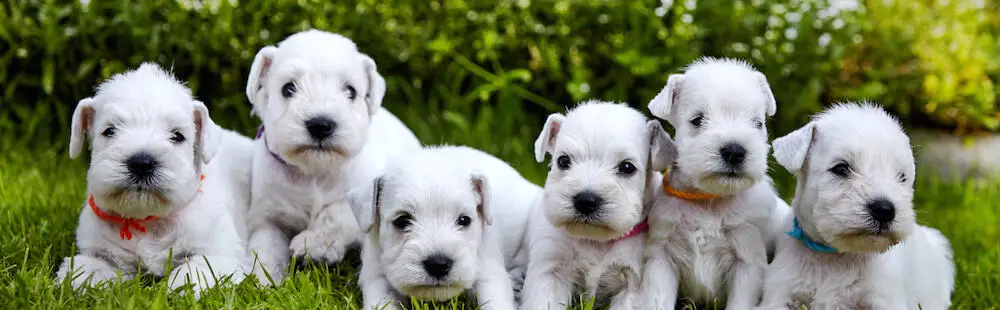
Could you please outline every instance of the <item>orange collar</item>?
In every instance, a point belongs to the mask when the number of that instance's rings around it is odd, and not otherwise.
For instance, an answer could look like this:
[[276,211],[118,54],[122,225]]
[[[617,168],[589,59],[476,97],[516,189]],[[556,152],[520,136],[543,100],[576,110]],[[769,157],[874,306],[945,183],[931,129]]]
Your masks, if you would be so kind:
[[705,193],[693,192],[689,192],[681,191],[670,186],[669,182],[668,173],[664,172],[662,181],[664,192],[672,196],[682,199],[691,201],[694,200],[705,200],[718,198],[719,196],[713,194]]
[[[106,213],[100,210],[94,199],[93,195],[90,195],[88,201],[90,208],[95,214],[99,218],[106,221],[120,224],[120,236],[122,240],[131,240],[133,236],[131,229],[135,229],[141,232],[145,233],[146,229],[143,225],[143,223],[159,219],[159,217],[150,215],[142,219],[136,219],[120,217]],[[204,175],[200,175],[200,180],[204,180]]]

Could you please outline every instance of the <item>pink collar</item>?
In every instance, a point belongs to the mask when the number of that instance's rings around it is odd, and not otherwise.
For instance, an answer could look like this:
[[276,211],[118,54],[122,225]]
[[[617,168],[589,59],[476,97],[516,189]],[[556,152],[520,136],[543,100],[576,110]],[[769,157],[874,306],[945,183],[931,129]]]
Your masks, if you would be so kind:
[[631,231],[624,235],[616,239],[614,239],[610,242],[615,242],[627,239],[635,236],[647,230],[648,228],[648,219],[644,219],[634,227]]

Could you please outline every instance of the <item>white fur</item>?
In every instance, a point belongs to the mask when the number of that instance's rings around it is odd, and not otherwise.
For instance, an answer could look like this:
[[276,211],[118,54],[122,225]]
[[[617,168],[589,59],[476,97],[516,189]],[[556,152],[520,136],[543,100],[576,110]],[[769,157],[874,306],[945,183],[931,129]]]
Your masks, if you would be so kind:
[[[671,75],[664,90],[649,103],[649,110],[657,117],[667,120],[674,128],[677,154],[669,173],[669,186],[683,191],[714,194],[717,198],[698,200],[686,200],[658,191],[650,213],[650,236],[643,287],[649,308],[673,310],[678,296],[704,306],[724,306],[728,309],[747,309],[756,305],[760,296],[763,271],[767,263],[767,252],[774,224],[788,211],[788,206],[776,193],[766,172],[768,149],[765,119],[776,111],[775,103],[765,77],[744,62],[730,59],[703,58],[689,66],[684,74]],[[745,151],[745,160],[735,165],[727,164],[723,149],[728,145],[737,145]]]
[[[339,35],[316,30],[307,30],[288,37],[277,46],[266,46],[259,51],[252,66],[247,85],[247,95],[265,128],[263,136],[255,141],[251,208],[249,212],[250,246],[259,262],[254,264],[254,272],[263,283],[269,283],[266,274],[279,284],[282,280],[291,255],[332,263],[340,261],[348,249],[360,243],[362,234],[347,200],[347,190],[357,186],[370,183],[392,155],[418,148],[419,142],[409,129],[381,105],[386,86],[372,59],[359,51],[351,40]],[[330,137],[321,141],[314,141],[307,130],[306,121],[316,117],[324,117],[336,122],[337,126]],[[283,90],[289,82],[295,88],[287,99]],[[287,165],[274,158],[270,153],[278,154]]]
[[[915,165],[908,138],[896,120],[882,109],[870,104],[838,104],[819,115],[806,126],[774,141],[774,154],[779,163],[798,177],[796,196],[793,202],[794,216],[788,216],[783,223],[785,231],[791,231],[795,217],[811,240],[838,248],[838,253],[813,252],[799,240],[786,236],[779,238],[775,258],[766,271],[764,298],[759,309],[800,309],[803,305],[811,309],[919,309],[948,309],[954,284],[954,269],[949,241],[935,229],[916,225],[912,202]],[[869,201],[880,198],[890,200],[895,208],[895,217],[884,229],[874,225],[866,206]],[[851,173],[845,178],[830,172],[831,168],[842,162],[849,165]]]
[[[65,258],[57,273],[57,279],[72,278],[73,287],[78,287],[116,279],[119,273],[124,281],[138,276],[139,271],[166,277],[173,289],[192,281],[197,291],[215,285],[217,278],[231,276],[235,283],[241,280],[250,263],[246,248],[245,211],[249,203],[249,188],[251,140],[233,132],[222,129],[213,123],[204,104],[193,99],[189,90],[157,65],[146,63],[135,70],[115,75],[99,86],[95,96],[80,101],[73,116],[70,156],[75,158],[81,153],[85,137],[91,141],[91,166],[88,172],[87,194],[93,196],[101,211],[123,217],[140,219],[152,215],[160,219],[142,224],[149,230],[144,233],[132,228],[134,236],[129,240],[120,237],[119,225],[98,218],[85,201],[79,220],[76,244],[79,254]],[[129,157],[140,152],[149,153],[157,162],[155,178],[140,191],[138,182],[131,179],[125,163]],[[186,138],[182,143],[170,141],[177,131]],[[173,271],[167,275],[166,265],[173,265]],[[114,134],[102,135],[112,126]],[[205,174],[204,182],[199,181],[199,174]]]
[[[551,167],[544,189],[543,198],[533,212],[529,225],[529,262],[523,292],[522,309],[562,309],[583,295],[596,298],[599,305],[609,303],[612,309],[633,309],[637,306],[642,270],[642,253],[646,237],[644,233],[625,239],[617,239],[628,233],[645,218],[651,192],[656,183],[653,167],[663,165],[672,153],[670,138],[657,121],[650,121],[638,111],[621,104],[591,101],[581,104],[564,115],[556,113],[549,116],[535,145],[536,159],[541,162],[547,153],[552,155]],[[572,197],[584,191],[590,191],[605,200],[598,212],[587,215],[577,212]],[[620,174],[618,167],[626,161],[636,168],[633,174]],[[558,163],[563,155],[570,159],[568,168],[561,168]]]
[[[442,146],[428,148],[395,157],[387,167],[384,174],[351,196],[359,223],[368,232],[363,249],[363,259],[359,282],[362,289],[365,309],[397,308],[408,303],[410,297],[426,300],[447,300],[466,290],[475,294],[483,309],[515,309],[510,271],[517,273],[525,268],[527,255],[522,246],[530,210],[542,189],[528,181],[506,163],[486,153],[466,147]],[[454,260],[448,275],[440,279],[433,278],[423,266],[423,261],[436,253]],[[410,225],[401,229],[393,224],[401,217],[408,217]],[[460,216],[468,216],[471,224],[466,227],[457,224]]]

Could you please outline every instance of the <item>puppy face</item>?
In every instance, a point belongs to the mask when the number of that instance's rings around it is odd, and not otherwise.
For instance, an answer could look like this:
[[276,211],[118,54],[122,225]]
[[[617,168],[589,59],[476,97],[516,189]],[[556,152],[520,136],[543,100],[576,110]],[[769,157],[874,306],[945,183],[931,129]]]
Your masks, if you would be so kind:
[[729,195],[748,189],[765,176],[769,146],[767,142],[766,117],[774,114],[775,103],[765,77],[745,63],[735,60],[704,58],[687,67],[686,73],[671,75],[666,86],[657,97],[650,102],[649,107],[654,116],[668,120],[674,128],[678,154],[675,164],[680,170],[693,178],[693,184],[698,190],[719,195]]
[[916,225],[912,203],[915,166],[909,140],[896,120],[881,109],[873,105],[841,104],[821,114],[805,127],[774,141],[775,156],[781,164],[798,175],[800,184],[796,196],[796,214],[805,231],[844,252],[883,252],[903,240]]
[[442,301],[453,298],[476,282],[480,246],[486,226],[491,224],[488,208],[489,201],[487,180],[480,172],[422,152],[390,165],[383,176],[375,180],[372,203],[374,214],[359,209],[357,213],[363,228],[374,234],[380,249],[380,261],[388,281],[398,292],[421,299]]
[[191,97],[190,91],[168,73],[153,64],[144,64],[135,70],[115,75],[99,86],[95,96],[80,101],[73,118],[70,154],[74,158],[81,153],[84,135],[92,141],[91,167],[88,171],[88,192],[108,210],[128,216],[163,215],[173,206],[185,203],[194,195],[200,184],[199,176],[201,164],[208,161],[214,152],[205,150],[207,133],[213,127],[205,106]]
[[309,171],[329,169],[357,154],[365,143],[372,114],[379,109],[385,90],[385,82],[377,72],[374,60],[359,52],[352,41],[339,35],[315,30],[310,30],[295,34],[287,38],[276,47],[268,46],[259,51],[252,66],[247,86],[247,95],[266,128],[265,135],[271,151],[282,156],[285,161]]
[[550,115],[535,145],[536,158],[540,163],[548,153],[553,157],[544,190],[545,215],[553,225],[578,238],[605,241],[619,237],[627,233],[643,219],[644,213],[643,202],[649,174],[654,165],[662,165],[663,156],[658,155],[651,159],[650,152],[672,146],[667,135],[657,121],[648,121],[641,113],[624,105],[602,102],[586,102],[572,110],[565,116],[557,113]]

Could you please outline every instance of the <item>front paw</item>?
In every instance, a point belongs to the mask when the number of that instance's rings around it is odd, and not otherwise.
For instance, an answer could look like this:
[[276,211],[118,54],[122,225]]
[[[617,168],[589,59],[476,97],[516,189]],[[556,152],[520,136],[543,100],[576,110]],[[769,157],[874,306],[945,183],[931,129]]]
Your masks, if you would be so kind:
[[[170,274],[170,278],[169,285],[170,289],[176,291],[177,289],[190,284],[195,298],[199,298],[201,291],[216,286],[217,276],[211,272],[210,268],[206,268],[190,263],[185,263]],[[180,294],[182,295],[186,294],[186,291],[181,291]]]
[[327,234],[323,234],[317,231],[306,230],[302,232],[294,237],[289,244],[289,249],[293,257],[300,257],[307,258],[325,263],[337,263],[342,260],[347,250],[349,245],[353,242],[352,238]]
[[277,264],[266,264],[258,262],[252,269],[252,273],[261,285],[269,286],[282,284],[285,272],[285,267]]
[[[66,257],[56,273],[56,282],[61,282],[68,278],[71,278],[71,284],[74,289],[93,286],[100,284],[104,282],[109,282],[117,279],[119,271],[105,261],[86,256],[79,255],[72,258]],[[122,273],[122,280],[128,280],[131,275]]]

